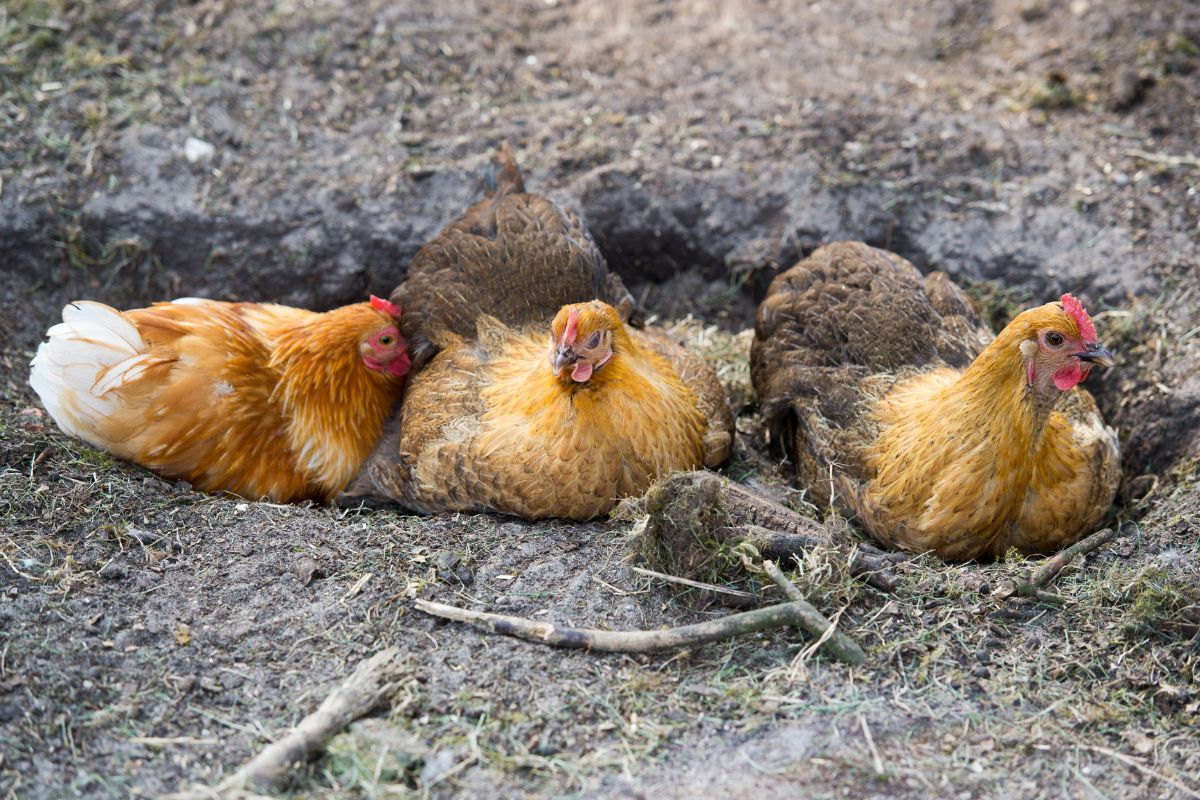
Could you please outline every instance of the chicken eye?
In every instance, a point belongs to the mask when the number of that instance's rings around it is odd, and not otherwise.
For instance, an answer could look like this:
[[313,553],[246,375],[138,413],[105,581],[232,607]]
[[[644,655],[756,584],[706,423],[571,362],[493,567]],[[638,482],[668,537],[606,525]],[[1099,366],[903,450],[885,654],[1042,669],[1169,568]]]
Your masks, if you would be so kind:
[[585,346],[589,349],[599,346],[601,339],[601,332],[597,331],[590,336],[587,341]]
[[1048,345],[1052,347],[1058,347],[1062,345],[1064,341],[1064,337],[1059,333],[1052,331],[1046,334],[1045,339]]
[[394,338],[390,335],[382,335],[378,340],[378,344],[385,347],[390,346],[394,343]]

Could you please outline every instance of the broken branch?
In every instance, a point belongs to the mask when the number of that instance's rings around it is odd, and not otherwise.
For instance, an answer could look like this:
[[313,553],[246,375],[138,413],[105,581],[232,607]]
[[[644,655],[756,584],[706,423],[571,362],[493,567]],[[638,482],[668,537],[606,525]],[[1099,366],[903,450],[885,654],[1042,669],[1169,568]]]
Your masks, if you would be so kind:
[[491,632],[555,647],[603,652],[642,653],[694,646],[787,626],[804,627],[805,604],[791,602],[734,614],[718,619],[695,624],[653,631],[612,631],[563,627],[547,622],[512,616],[474,611],[418,598],[414,603],[418,609],[434,616],[467,623]]
[[855,665],[860,665],[866,662],[866,655],[853,639],[836,629],[834,623],[808,602],[796,586],[790,581],[773,561],[765,560],[762,568],[772,580],[781,588],[792,604],[798,607],[802,621],[799,625],[819,641],[830,628],[834,629],[823,644],[834,657],[843,662]]
[[1015,595],[1057,604],[1064,602],[1056,595],[1042,590],[1055,579],[1066,566],[1079,557],[1090,553],[1118,538],[1120,529],[1106,528],[1083,539],[1048,559],[1039,567],[1033,571],[1027,581],[1016,586]]
[[[773,530],[754,524],[721,529],[717,533],[721,540],[731,545],[746,542],[751,544],[766,558],[778,560],[791,560],[792,556],[800,557],[808,550],[820,545],[831,545],[828,535],[822,539],[801,533]],[[858,543],[849,564],[850,574],[862,577],[868,584],[885,591],[891,592],[895,590],[894,564],[907,558],[901,554],[887,553],[864,543]]]
[[[673,473],[654,484],[642,498],[627,502],[620,513],[645,515],[643,541],[649,544],[650,560],[660,559],[671,566],[671,572],[697,577],[713,562],[714,551],[726,545],[734,547],[744,542],[753,545],[762,556],[774,559],[788,559],[817,547],[837,547],[839,543],[826,526],[809,519],[743,486],[723,480],[712,472],[702,471]],[[849,558],[850,574],[864,576],[867,582],[886,591],[894,590],[893,564],[907,559],[906,555],[884,552],[865,542],[855,542]]]
[[261,790],[277,789],[285,783],[293,764],[304,761],[322,747],[325,741],[355,720],[369,713],[398,688],[402,667],[399,649],[391,646],[359,664],[355,671],[324,700],[316,711],[308,715],[294,728],[281,738],[267,747],[216,787],[219,793],[251,787]]

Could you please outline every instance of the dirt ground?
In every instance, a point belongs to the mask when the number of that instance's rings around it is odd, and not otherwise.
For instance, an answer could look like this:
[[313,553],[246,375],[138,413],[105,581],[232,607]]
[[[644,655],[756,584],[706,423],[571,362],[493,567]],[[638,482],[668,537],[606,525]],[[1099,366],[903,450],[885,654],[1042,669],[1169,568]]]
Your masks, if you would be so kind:
[[[491,2],[11,2],[0,9],[0,787],[3,797],[158,796],[217,781],[307,713],[365,657],[392,643],[407,653],[409,678],[388,709],[357,725],[293,778],[291,793],[308,797],[1197,797],[1200,790],[1200,335],[1200,105],[1200,7],[1185,0],[932,0],[928,3],[544,0]],[[1062,607],[999,596],[1030,565],[909,563],[890,595],[848,578],[836,551],[816,552],[795,568],[802,588],[869,651],[869,665],[851,668],[805,650],[810,643],[791,629],[657,657],[564,653],[431,620],[412,608],[412,596],[597,628],[656,628],[730,613],[631,572],[638,558],[628,522],[530,524],[492,516],[408,517],[392,513],[274,505],[199,495],[66,439],[40,411],[26,381],[32,351],[67,299],[88,298],[128,306],[179,295],[281,301],[323,309],[392,289],[416,249],[471,201],[492,147],[513,140],[530,186],[580,210],[610,263],[661,320],[692,318],[678,330],[717,365],[741,414],[736,456],[723,473],[811,513],[766,449],[745,376],[746,329],[769,278],[823,241],[863,239],[963,281],[998,325],[1016,308],[1071,292],[1085,299],[1119,366],[1087,382],[1121,436],[1126,476],[1116,514],[1139,531],[1079,563],[1056,582]],[[189,136],[212,145],[211,156],[187,159]]]

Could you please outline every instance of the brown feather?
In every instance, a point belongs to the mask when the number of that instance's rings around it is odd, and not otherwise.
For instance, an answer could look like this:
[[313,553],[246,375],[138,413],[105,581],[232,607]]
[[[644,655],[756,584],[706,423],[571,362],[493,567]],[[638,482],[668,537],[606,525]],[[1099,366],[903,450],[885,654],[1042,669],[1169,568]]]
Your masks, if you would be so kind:
[[959,290],[940,272],[923,277],[903,259],[856,242],[826,246],[776,279],[759,311],[751,372],[771,429],[795,461],[799,478],[819,503],[833,500],[883,543],[916,552],[931,550],[951,560],[1000,555],[1012,546],[1026,553],[1054,551],[1092,529],[1107,512],[1119,480],[1119,454],[1115,434],[1104,425],[1089,394],[1079,387],[1045,400],[1029,383],[1022,346],[1046,326],[1060,326],[1067,335],[1080,331],[1057,303],[1024,312],[992,342]]

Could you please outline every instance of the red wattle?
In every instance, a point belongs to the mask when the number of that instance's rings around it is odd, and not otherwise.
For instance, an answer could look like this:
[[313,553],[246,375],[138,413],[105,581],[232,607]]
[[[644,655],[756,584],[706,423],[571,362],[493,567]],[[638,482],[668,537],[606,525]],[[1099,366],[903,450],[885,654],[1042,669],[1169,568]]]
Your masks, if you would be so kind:
[[1061,391],[1067,391],[1080,382],[1086,377],[1087,373],[1078,362],[1060,369],[1054,373],[1053,378],[1054,383],[1057,389]]

